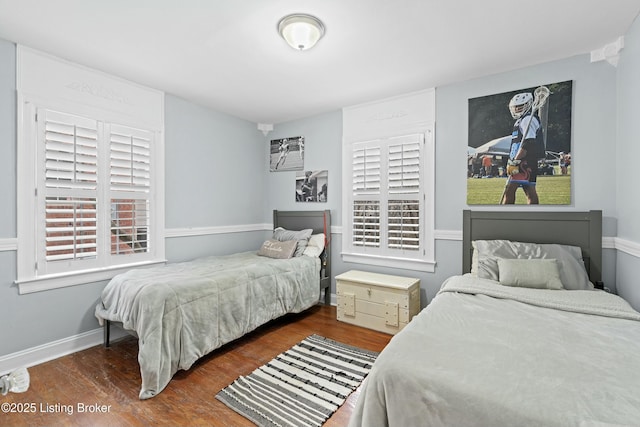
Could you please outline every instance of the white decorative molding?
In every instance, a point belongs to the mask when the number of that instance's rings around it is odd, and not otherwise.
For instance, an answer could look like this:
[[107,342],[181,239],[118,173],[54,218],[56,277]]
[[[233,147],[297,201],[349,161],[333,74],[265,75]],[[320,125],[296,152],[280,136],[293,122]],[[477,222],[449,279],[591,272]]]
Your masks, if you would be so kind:
[[16,251],[17,249],[17,238],[0,238],[0,252],[7,251]]
[[425,90],[343,108],[343,142],[349,143],[415,133],[423,133],[435,123],[435,89]]
[[257,129],[261,131],[265,137],[271,130],[272,132],[274,128],[273,124],[258,123],[257,125]]
[[434,238],[437,240],[447,240],[462,241],[462,231],[460,230],[434,230]]
[[406,110],[402,110],[394,112],[382,112],[376,113],[364,121],[369,122],[378,122],[388,120],[398,119],[406,116],[410,113]]
[[616,249],[616,244],[615,239],[617,238],[613,237],[603,236],[602,241],[602,248],[605,249]]
[[[93,330],[62,339],[27,349],[0,357],[0,375],[8,373],[18,368],[25,367],[30,367],[74,353],[103,343],[103,328],[99,328]],[[111,340],[119,339],[128,335],[122,328],[111,327]]]
[[[268,231],[273,229],[273,224],[258,224],[231,226],[211,227],[183,228],[166,229],[165,233],[165,238],[171,238],[197,236],[258,231]],[[615,249],[636,257],[640,257],[640,244],[627,240],[616,237],[603,236],[602,245],[603,249]],[[434,238],[438,240],[462,241],[462,230],[434,230]],[[0,252],[17,250],[17,238],[4,238],[0,240]],[[342,226],[331,226],[331,234],[342,234]]]
[[635,242],[616,237],[617,238],[613,238],[614,242],[614,247],[618,250],[632,256],[640,258],[640,244]]
[[73,81],[64,86],[70,89],[89,94],[93,96],[103,98],[110,101],[115,101],[123,104],[132,105],[131,100],[127,96],[112,89],[98,84],[98,85],[87,82],[77,81]]
[[[173,238],[210,235],[225,234],[260,231],[269,231],[273,230],[273,223],[264,223],[262,224],[247,224],[243,225],[221,226],[199,227],[174,228],[165,230],[165,238]],[[342,231],[340,226],[331,226],[331,234],[340,234]]]
[[237,233],[245,232],[260,231],[273,230],[273,224],[250,224],[246,225],[219,226],[205,227],[195,227],[179,228],[165,229],[165,238],[187,237],[194,236]]
[[606,60],[610,64],[615,67],[617,66],[619,59],[619,52],[624,46],[624,37],[620,36],[617,40],[604,46],[602,48],[591,51],[591,62],[596,62]]
[[[69,102],[78,105],[88,106],[103,115],[111,114],[115,117],[109,119],[128,125],[132,120],[135,125],[144,125],[154,130],[164,130],[164,92],[137,84],[57,57],[18,44],[17,51],[17,91],[24,97],[34,97],[38,99],[55,100],[59,103]],[[97,118],[105,120],[103,116]]]

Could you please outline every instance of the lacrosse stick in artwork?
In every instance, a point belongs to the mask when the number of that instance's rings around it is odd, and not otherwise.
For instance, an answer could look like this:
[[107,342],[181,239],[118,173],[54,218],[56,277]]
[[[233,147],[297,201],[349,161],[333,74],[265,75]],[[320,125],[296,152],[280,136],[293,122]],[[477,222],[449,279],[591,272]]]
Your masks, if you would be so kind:
[[[550,94],[550,90],[545,86],[540,86],[534,90],[533,96],[529,93],[518,94],[513,97],[509,105],[510,110],[513,118],[518,119],[524,116],[530,112],[531,117],[544,106]],[[519,176],[528,179],[528,173],[520,171],[519,165],[521,161],[510,158],[507,165],[508,177],[500,199],[500,204],[504,203],[505,194],[510,183],[515,179],[514,176]],[[521,145],[528,134],[531,123],[531,119],[527,123],[526,128],[522,134]]]

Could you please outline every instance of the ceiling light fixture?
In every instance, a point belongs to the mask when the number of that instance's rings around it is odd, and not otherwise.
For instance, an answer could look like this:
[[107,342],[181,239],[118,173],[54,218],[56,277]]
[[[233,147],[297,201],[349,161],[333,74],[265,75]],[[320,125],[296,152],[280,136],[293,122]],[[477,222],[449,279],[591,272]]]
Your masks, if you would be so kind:
[[287,42],[290,46],[297,50],[306,50],[312,47],[323,37],[325,30],[323,23],[317,18],[313,16],[305,14],[291,14],[281,19],[278,25],[278,30],[280,34]]

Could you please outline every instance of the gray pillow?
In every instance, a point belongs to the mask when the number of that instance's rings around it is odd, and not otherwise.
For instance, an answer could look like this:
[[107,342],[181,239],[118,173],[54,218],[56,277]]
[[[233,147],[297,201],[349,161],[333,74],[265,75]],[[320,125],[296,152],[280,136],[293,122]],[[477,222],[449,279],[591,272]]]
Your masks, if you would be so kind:
[[293,240],[282,242],[275,240],[271,239],[264,242],[257,254],[263,256],[279,259],[287,259],[291,258],[295,250],[296,246],[296,242]]
[[553,289],[557,290],[564,289],[560,279],[558,266],[555,259],[510,259],[498,258],[497,262],[499,270],[499,280],[500,284],[507,286],[521,287],[543,289]]
[[302,256],[305,249],[307,245],[308,241],[312,234],[313,230],[311,229],[306,229],[298,231],[294,231],[285,229],[281,227],[279,227],[274,230],[273,239],[283,242],[293,240],[297,242],[297,246],[294,255],[295,257]]
[[499,277],[498,258],[513,259],[556,259],[561,282],[566,290],[592,290],[593,286],[590,281],[583,262],[581,249],[576,246],[553,244],[540,244],[502,240],[477,240],[472,242],[474,250],[477,254],[477,268],[472,265],[472,271],[476,270],[477,277],[498,281]]

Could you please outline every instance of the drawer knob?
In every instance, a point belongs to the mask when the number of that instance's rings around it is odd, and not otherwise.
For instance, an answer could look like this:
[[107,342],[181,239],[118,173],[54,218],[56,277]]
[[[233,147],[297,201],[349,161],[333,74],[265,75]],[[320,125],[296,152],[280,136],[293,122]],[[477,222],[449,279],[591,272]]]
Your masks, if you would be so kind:
[[371,288],[368,288],[367,291],[367,292],[370,297],[372,292]]

